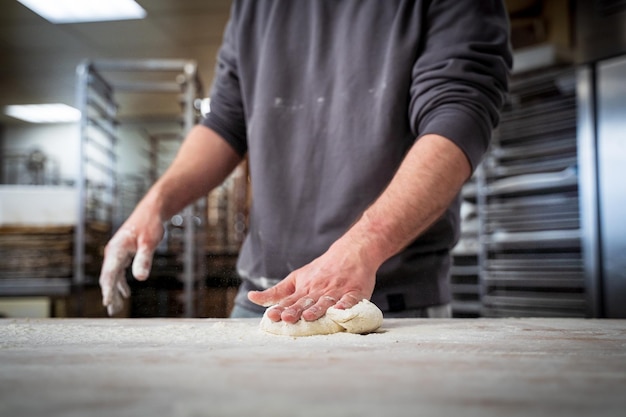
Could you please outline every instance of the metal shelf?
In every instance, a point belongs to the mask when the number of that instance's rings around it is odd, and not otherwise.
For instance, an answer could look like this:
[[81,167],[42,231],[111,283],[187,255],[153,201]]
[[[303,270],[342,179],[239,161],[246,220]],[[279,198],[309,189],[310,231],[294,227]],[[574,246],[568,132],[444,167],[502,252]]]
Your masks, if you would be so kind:
[[477,189],[478,212],[480,221],[480,260],[481,314],[488,316],[550,316],[577,317],[584,316],[587,308],[581,246],[582,240],[578,191],[577,146],[576,131],[577,121],[574,70],[569,68],[549,71],[526,78],[521,76],[511,83],[510,104],[504,110],[500,126],[494,137],[491,151],[481,167]]
[[70,279],[62,278],[32,277],[24,276],[16,279],[8,278],[3,277],[0,281],[0,296],[64,296],[70,294],[72,286]]

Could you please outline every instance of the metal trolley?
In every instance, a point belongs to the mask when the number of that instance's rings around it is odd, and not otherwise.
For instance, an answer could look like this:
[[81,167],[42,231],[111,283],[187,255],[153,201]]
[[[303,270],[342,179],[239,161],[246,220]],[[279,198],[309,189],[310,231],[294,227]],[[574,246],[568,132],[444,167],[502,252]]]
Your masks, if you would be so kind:
[[[104,245],[128,213],[123,212],[136,204],[147,184],[136,182],[136,190],[130,191],[124,187],[116,171],[117,157],[116,146],[120,140],[120,128],[126,122],[120,116],[120,107],[117,100],[120,95],[134,95],[156,94],[170,96],[174,105],[179,105],[180,113],[170,121],[178,127],[179,134],[163,134],[144,132],[149,145],[147,156],[149,168],[145,180],[152,183],[160,175],[158,148],[159,142],[174,140],[179,143],[200,117],[199,106],[203,92],[196,61],[173,59],[156,59],[151,60],[86,60],[78,66],[76,72],[77,81],[76,96],[77,106],[81,113],[80,127],[79,179],[76,186],[78,194],[78,219],[75,229],[73,271],[73,284],[79,288],[96,282],[102,260]],[[182,220],[183,232],[182,280],[184,284],[184,315],[190,317],[194,315],[194,290],[198,276],[202,276],[203,261],[205,245],[198,240],[206,221],[206,199],[201,199],[185,209],[177,218]],[[145,123],[162,122],[165,115],[156,115],[139,121]]]

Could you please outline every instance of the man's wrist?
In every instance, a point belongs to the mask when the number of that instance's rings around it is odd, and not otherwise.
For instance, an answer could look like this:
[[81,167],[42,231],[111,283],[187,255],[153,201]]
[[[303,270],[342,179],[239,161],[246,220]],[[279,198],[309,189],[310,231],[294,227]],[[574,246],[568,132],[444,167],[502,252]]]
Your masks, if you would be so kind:
[[353,252],[366,267],[375,271],[390,257],[394,254],[389,243],[385,238],[379,226],[371,218],[366,211],[361,217],[346,234],[335,243],[339,250]]
[[141,202],[139,208],[143,215],[156,216],[162,224],[165,220],[169,218],[174,214],[170,214],[168,209],[165,203],[167,200],[163,197],[159,187],[155,185],[146,195]]

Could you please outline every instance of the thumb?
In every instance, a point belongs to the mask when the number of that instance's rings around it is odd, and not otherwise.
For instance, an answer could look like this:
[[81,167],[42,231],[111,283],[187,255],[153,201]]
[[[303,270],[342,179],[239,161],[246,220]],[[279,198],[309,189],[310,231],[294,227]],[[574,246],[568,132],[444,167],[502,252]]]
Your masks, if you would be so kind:
[[274,305],[286,297],[294,293],[295,289],[293,284],[293,280],[288,277],[269,289],[262,291],[249,291],[248,296],[249,300],[256,304],[266,307]]
[[151,268],[154,249],[144,244],[139,246],[135,255],[132,265],[132,273],[134,277],[138,280],[145,280],[148,278]]

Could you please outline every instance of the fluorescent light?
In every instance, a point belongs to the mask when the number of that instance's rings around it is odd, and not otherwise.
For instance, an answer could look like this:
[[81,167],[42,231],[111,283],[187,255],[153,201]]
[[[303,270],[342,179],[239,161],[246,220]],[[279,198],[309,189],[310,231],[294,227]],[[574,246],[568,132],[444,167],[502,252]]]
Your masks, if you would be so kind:
[[33,123],[65,123],[79,121],[82,113],[76,108],[60,103],[53,103],[51,104],[10,105],[5,107],[5,114],[14,118]]
[[17,0],[22,4],[49,21],[53,23],[69,23],[103,21],[135,19],[140,19],[146,17],[146,11],[138,4],[133,0],[98,0],[96,1],[86,0]]

